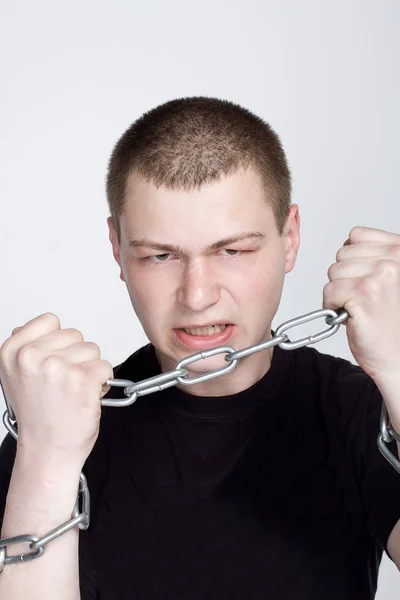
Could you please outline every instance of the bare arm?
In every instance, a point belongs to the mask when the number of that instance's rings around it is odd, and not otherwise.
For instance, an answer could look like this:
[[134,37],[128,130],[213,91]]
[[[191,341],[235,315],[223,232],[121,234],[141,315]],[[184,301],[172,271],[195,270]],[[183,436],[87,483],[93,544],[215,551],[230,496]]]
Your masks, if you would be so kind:
[[[77,495],[80,471],[80,466],[69,463],[62,463],[50,457],[38,458],[18,448],[9,487],[1,535],[2,539],[29,533],[41,537],[70,519]],[[55,600],[80,600],[78,558],[79,529],[76,527],[45,545],[45,552],[36,559],[15,564],[6,564],[0,576],[0,597],[9,600]],[[29,543],[7,546],[7,556],[29,552]]]
[[[113,377],[112,364],[100,359],[100,349],[95,343],[85,342],[82,333],[75,329],[62,329],[58,317],[51,313],[45,313],[14,329],[0,349],[1,381],[5,396],[15,415],[18,426],[17,450],[7,496],[2,531],[2,539],[25,534],[41,537],[70,520],[77,496],[80,472],[98,437],[101,413],[101,399],[108,390],[104,382]],[[78,546],[80,530],[76,527],[45,545],[44,554],[38,558],[17,564],[6,564],[0,575],[0,599],[12,600],[80,600]],[[7,547],[7,555],[17,555],[28,552],[29,543]]]

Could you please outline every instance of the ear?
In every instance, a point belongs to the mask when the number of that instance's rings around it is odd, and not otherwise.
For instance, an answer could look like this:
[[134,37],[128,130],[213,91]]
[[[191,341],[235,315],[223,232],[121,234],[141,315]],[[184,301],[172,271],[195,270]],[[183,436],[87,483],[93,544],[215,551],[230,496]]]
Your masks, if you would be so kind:
[[297,204],[292,204],[290,210],[283,234],[285,238],[286,254],[286,274],[292,271],[295,265],[298,253],[300,242],[300,219],[299,208]]
[[118,240],[117,234],[113,225],[111,217],[107,217],[107,222],[109,230],[109,239],[112,245],[113,255],[116,261],[120,268],[120,279],[125,282],[125,278],[121,264],[120,247]]

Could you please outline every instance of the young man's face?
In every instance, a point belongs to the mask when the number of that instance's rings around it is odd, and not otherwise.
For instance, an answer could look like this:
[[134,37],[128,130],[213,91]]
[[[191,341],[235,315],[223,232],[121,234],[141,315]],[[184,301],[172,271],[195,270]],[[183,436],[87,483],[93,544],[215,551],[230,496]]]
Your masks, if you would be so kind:
[[[298,251],[300,222],[297,205],[292,205],[282,237],[278,233],[271,208],[267,205],[258,175],[254,171],[242,169],[231,175],[194,191],[172,191],[147,182],[135,175],[128,180],[126,205],[121,220],[121,243],[120,246],[109,218],[108,222],[114,255],[120,267],[120,277],[126,284],[134,310],[148,338],[154,345],[163,371],[173,370],[177,361],[201,350],[227,344],[238,350],[271,338],[271,323],[279,306],[285,275],[293,269]],[[273,350],[269,349],[242,360],[232,372],[216,379],[184,388],[189,393],[214,396],[235,393],[250,386],[263,376],[269,368]],[[190,377],[227,365],[222,354],[186,366]],[[182,328],[193,328],[212,323],[229,324],[225,330],[205,330],[185,332]],[[231,239],[245,234],[250,236],[237,241]],[[210,247],[224,240],[222,247]]]

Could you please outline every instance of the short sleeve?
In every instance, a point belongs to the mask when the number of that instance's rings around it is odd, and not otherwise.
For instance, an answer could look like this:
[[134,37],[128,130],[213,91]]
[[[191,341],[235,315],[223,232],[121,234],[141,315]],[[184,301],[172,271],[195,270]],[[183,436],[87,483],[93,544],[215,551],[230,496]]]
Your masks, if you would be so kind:
[[[383,547],[389,558],[393,560],[387,549],[387,542],[393,529],[400,517],[400,475],[379,450],[377,442],[380,431],[380,420],[383,398],[373,379],[369,378],[364,390],[367,397],[359,400],[366,403],[364,435],[360,436],[361,444],[360,460],[361,490],[363,502],[365,506],[367,518],[367,526],[370,533]],[[391,453],[399,459],[397,444],[394,440],[387,445]]]

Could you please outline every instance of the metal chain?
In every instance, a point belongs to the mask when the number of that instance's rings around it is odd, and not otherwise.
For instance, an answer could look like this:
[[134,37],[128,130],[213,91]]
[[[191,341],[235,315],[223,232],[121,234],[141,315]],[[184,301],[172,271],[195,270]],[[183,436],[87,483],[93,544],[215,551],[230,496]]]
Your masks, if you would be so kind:
[[[210,349],[188,356],[177,363],[173,371],[154,376],[138,382],[122,379],[108,379],[106,385],[112,387],[123,387],[126,398],[120,399],[103,398],[100,402],[102,406],[115,407],[125,407],[131,405],[141,396],[160,391],[178,384],[189,386],[221,376],[235,369],[241,359],[262,351],[270,347],[277,346],[285,350],[293,350],[316,343],[331,336],[337,332],[340,326],[350,315],[343,308],[338,312],[331,309],[320,309],[281,324],[276,330],[273,337],[267,341],[238,351],[227,345]],[[89,528],[90,514],[90,496],[85,476],[81,472],[77,500],[70,520],[41,538],[34,535],[22,535],[0,540],[0,573],[6,564],[17,563],[37,558],[43,554],[46,544],[65,533],[76,526],[83,530]],[[386,443],[390,443],[394,439],[400,443],[400,436],[391,426],[386,408],[383,403],[380,422],[380,432],[378,436],[378,446],[380,451],[400,474],[400,463],[386,447]],[[226,366],[189,379],[188,373],[184,367],[197,361],[225,353]],[[329,327],[321,332],[295,341],[290,341],[285,331],[291,328],[322,317]],[[3,391],[7,409],[3,416],[3,423],[12,436],[17,440],[18,433],[15,415]],[[6,556],[6,546],[28,541],[30,552],[17,556]],[[79,500],[82,495],[82,507],[79,509]]]

